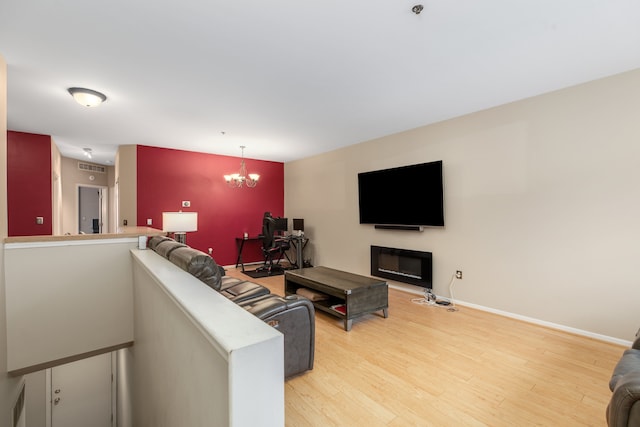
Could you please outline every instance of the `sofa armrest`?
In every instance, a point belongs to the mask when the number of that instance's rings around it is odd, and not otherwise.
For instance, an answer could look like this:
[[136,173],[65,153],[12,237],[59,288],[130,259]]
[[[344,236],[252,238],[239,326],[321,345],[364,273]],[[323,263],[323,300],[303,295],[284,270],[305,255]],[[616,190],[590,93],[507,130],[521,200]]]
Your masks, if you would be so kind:
[[631,348],[635,349],[640,350],[640,328],[636,334],[636,337],[633,343],[632,344]]
[[634,371],[640,371],[640,350],[632,349],[628,349],[624,351],[622,356],[616,365],[610,379],[609,387],[612,392],[616,386],[618,381],[628,373]]
[[619,378],[614,389],[610,402],[607,408],[607,422],[609,427],[627,427],[640,425],[640,370],[638,371],[630,372]]

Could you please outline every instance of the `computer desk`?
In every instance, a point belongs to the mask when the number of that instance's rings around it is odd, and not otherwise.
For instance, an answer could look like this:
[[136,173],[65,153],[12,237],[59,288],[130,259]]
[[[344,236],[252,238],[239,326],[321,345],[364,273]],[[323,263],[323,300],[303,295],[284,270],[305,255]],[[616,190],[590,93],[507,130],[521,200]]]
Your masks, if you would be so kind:
[[237,250],[237,257],[235,267],[237,268],[240,264],[243,272],[245,271],[244,266],[242,259],[242,252],[246,241],[260,241],[262,237],[258,236],[253,237],[237,237],[235,238]]
[[287,236],[287,238],[296,251],[296,260],[295,264],[296,268],[300,269],[304,267],[303,251],[307,244],[309,240],[308,238],[304,237],[304,235],[297,235],[294,234]]
[[[299,269],[304,267],[303,251],[307,244],[309,239],[301,235],[289,235],[287,236],[278,236],[276,237],[286,239],[293,247],[296,253],[295,268]],[[237,255],[235,267],[241,266],[242,271],[245,271],[242,257],[242,253],[246,241],[262,241],[262,236],[255,236],[253,237],[237,237],[235,238],[237,250]]]

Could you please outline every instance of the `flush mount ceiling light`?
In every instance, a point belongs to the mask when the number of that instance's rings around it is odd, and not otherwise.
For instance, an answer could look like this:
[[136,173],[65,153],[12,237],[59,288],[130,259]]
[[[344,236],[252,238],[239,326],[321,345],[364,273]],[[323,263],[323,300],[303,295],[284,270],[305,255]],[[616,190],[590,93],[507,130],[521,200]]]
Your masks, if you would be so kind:
[[84,106],[89,107],[94,107],[99,105],[107,99],[105,95],[99,92],[89,89],[76,87],[68,88],[68,91],[78,103]]
[[240,188],[244,185],[251,188],[255,187],[257,184],[260,176],[257,174],[247,174],[247,172],[243,154],[245,146],[239,146],[242,150],[242,157],[240,171],[237,173],[230,174],[228,175],[224,175],[224,179],[230,187],[236,188]]
[[423,9],[423,5],[419,4],[416,5],[412,7],[412,12],[416,14],[417,15],[421,13]]

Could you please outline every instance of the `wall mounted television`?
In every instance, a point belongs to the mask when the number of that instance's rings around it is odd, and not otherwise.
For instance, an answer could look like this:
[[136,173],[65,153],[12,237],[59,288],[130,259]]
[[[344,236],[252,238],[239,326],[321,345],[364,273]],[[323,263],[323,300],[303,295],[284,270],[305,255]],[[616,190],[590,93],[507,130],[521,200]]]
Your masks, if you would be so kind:
[[358,173],[359,209],[360,224],[371,224],[383,226],[444,226],[443,167],[442,161],[424,163],[367,172]]

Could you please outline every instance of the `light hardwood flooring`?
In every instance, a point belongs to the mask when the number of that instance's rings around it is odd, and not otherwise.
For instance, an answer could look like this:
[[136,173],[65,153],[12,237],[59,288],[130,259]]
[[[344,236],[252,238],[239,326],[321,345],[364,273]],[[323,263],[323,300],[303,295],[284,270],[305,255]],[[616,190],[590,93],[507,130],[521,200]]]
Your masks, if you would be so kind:
[[[619,346],[461,306],[454,313],[445,308],[415,304],[411,300],[418,296],[389,288],[389,316],[386,320],[379,314],[368,315],[354,320],[351,332],[344,331],[340,320],[325,313],[316,312],[315,361],[313,370],[285,382],[285,414],[287,426],[368,426],[606,426],[605,411],[611,394],[608,388],[610,375],[624,348]],[[284,277],[278,276],[254,280],[234,269],[229,269],[227,274],[263,284],[276,294],[284,295]]]

